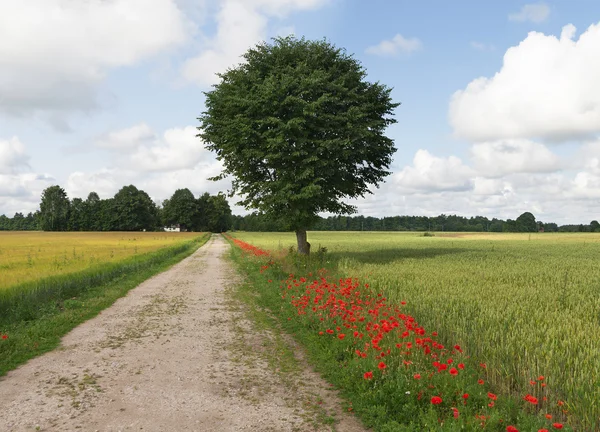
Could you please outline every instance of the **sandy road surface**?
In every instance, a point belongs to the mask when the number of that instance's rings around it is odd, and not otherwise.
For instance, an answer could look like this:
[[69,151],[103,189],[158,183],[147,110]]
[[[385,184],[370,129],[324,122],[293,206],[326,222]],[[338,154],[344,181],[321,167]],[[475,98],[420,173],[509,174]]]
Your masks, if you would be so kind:
[[0,379],[0,431],[253,431],[285,431],[330,430],[327,419],[331,414],[337,419],[336,430],[350,432],[363,430],[356,420],[342,411],[335,396],[318,376],[305,367],[285,374],[273,370],[272,333],[257,329],[247,318],[243,305],[231,296],[232,282],[237,276],[223,256],[229,246],[220,236],[214,236],[205,246],[169,270],[143,283],[98,316],[76,328],[63,339],[61,347],[30,362]]

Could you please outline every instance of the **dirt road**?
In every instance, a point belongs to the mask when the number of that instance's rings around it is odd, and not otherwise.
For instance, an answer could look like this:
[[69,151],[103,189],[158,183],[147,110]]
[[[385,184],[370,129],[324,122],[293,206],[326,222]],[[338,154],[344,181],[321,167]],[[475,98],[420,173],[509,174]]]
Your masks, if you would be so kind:
[[70,332],[57,350],[37,358],[0,379],[0,431],[268,431],[330,430],[336,418],[335,429],[348,432],[364,430],[353,417],[342,411],[339,401],[322,380],[299,361],[295,367],[287,368],[277,356],[276,348],[281,339],[270,330],[259,328],[248,320],[248,308],[232,294],[237,276],[223,255],[230,246],[216,234],[204,247],[169,270],[143,283],[98,316]]

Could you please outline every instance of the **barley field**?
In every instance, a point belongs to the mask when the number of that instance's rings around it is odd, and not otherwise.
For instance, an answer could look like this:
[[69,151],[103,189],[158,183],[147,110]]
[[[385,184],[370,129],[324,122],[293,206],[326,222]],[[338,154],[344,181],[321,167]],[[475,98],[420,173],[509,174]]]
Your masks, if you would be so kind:
[[0,232],[0,290],[16,285],[47,277],[72,273],[107,263],[114,263],[133,256],[140,255],[174,245],[198,237],[199,233],[120,232]]
[[[545,233],[523,234],[494,234],[436,233],[434,237],[424,237],[422,233],[310,232],[309,237],[313,253],[311,260],[334,270],[339,276],[354,277],[367,280],[373,289],[383,292],[392,301],[406,301],[408,310],[422,325],[436,332],[449,343],[458,343],[471,356],[487,364],[487,379],[498,391],[523,396],[530,392],[530,382],[543,375],[555,398],[564,400],[567,414],[585,430],[596,430],[600,423],[600,234],[565,234]],[[296,243],[293,233],[250,233],[236,232],[234,237],[266,250],[287,250]],[[316,253],[320,246],[328,249],[325,253]]]

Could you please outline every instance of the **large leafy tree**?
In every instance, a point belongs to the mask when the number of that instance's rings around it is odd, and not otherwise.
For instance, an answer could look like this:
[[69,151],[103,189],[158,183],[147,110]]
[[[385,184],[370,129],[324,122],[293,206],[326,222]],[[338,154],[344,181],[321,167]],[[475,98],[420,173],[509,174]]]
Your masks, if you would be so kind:
[[179,189],[174,192],[170,199],[164,201],[162,210],[163,222],[165,225],[170,226],[179,224],[184,228],[192,230],[196,229],[195,224],[198,217],[198,207],[197,202],[193,194],[189,189],[185,188],[186,189]]
[[537,225],[535,217],[531,212],[525,212],[519,216],[516,220],[516,230],[520,232],[534,232],[538,231],[537,229]]
[[64,189],[57,185],[53,185],[45,189],[42,194],[40,206],[40,215],[41,229],[45,231],[65,231],[68,227],[70,202]]
[[385,128],[394,122],[393,111],[399,104],[392,101],[389,88],[381,84],[366,81],[366,71],[356,59],[327,42],[286,37],[274,39],[272,44],[262,43],[245,53],[243,63],[220,75],[220,82],[206,94],[206,110],[200,117],[199,135],[223,163],[225,169],[215,180],[231,175],[233,179],[232,194],[238,193],[243,197],[240,204],[283,219],[296,233],[299,252],[307,254],[311,251],[305,232],[316,221],[319,211],[342,214],[355,212],[356,208],[342,201],[347,198],[361,197],[370,192],[369,187],[378,184],[389,174],[388,167],[395,149],[393,141],[384,135]]
[[155,204],[146,192],[139,190],[134,185],[129,185],[120,189],[114,197],[111,207],[113,211],[115,226],[108,228],[121,231],[129,231],[150,230],[155,229],[158,224],[158,210]]

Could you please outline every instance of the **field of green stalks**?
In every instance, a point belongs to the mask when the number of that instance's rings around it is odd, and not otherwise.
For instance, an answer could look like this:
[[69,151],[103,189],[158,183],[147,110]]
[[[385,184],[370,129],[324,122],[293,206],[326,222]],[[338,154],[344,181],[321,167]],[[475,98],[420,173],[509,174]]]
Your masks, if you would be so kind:
[[[312,260],[342,276],[364,279],[376,290],[383,292],[392,302],[407,301],[406,310],[425,327],[438,332],[441,340],[460,344],[469,355],[486,364],[487,381],[498,391],[522,396],[530,392],[531,381],[542,375],[555,398],[565,401],[564,412],[585,430],[596,430],[600,423],[600,234],[558,234],[552,233],[518,234],[477,234],[437,233],[432,237],[425,237],[423,233],[311,232],[308,239],[312,246]],[[296,243],[293,233],[238,233],[234,237],[266,250],[288,250]]]

